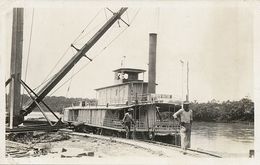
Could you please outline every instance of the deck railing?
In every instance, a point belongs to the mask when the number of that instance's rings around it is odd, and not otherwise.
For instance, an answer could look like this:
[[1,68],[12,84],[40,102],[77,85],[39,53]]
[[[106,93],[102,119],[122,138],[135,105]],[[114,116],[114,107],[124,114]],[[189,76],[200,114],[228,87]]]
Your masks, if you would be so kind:
[[158,131],[162,130],[163,131],[170,130],[175,131],[179,131],[180,127],[179,125],[171,121],[157,121],[156,123],[155,121],[153,128],[154,126],[154,129]]
[[104,105],[102,106],[109,105],[130,105],[138,103],[167,103],[171,101],[172,101],[172,95],[162,94],[154,94],[146,93],[144,94],[133,94],[127,97],[117,97],[111,98],[108,100],[100,99],[104,101],[98,103],[98,105]]
[[132,103],[136,101],[141,102],[149,102],[147,103],[156,102],[167,102],[172,99],[172,95],[162,94],[155,94],[147,93],[145,94],[138,94],[130,96],[129,99]]
[[[171,121],[158,121],[153,124],[155,125],[150,126],[149,129],[154,129],[156,131],[163,131],[178,132],[180,128],[180,126],[178,124],[174,123]],[[116,120],[106,120],[103,122],[103,126],[110,127],[118,129],[124,129],[124,124],[123,126],[122,121]],[[147,127],[147,123],[140,121],[136,121],[135,124],[135,128],[137,129],[144,130],[148,129]],[[132,128],[134,128],[134,125],[132,125]]]
[[[111,127],[115,128],[120,129],[124,128],[124,126],[122,122],[123,121],[117,120],[106,120],[103,122],[103,126]],[[136,121],[135,123],[135,127],[138,129],[145,129],[147,126],[145,123],[140,121]],[[132,126],[133,128],[133,125]]]

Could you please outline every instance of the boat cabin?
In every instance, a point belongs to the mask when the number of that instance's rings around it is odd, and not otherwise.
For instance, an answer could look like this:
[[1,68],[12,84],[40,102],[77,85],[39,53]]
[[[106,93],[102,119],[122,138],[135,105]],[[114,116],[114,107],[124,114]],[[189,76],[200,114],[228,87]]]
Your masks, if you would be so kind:
[[98,96],[98,105],[93,106],[82,104],[79,106],[65,108],[64,113],[64,121],[72,123],[74,122],[79,123],[84,123],[85,126],[90,127],[95,130],[112,130],[118,132],[124,132],[125,130],[122,124],[122,120],[128,108],[133,108],[132,116],[136,124],[136,135],[141,133],[143,137],[149,137],[151,133],[154,135],[170,135],[176,133],[177,131],[178,124],[174,123],[172,115],[182,107],[175,103],[168,101],[172,100],[172,96],[164,94],[154,94],[148,93],[148,83],[143,81],[143,79],[139,79],[140,75],[146,70],[129,68],[121,68],[113,71],[115,72],[114,81],[116,84],[96,89]]
[[119,68],[121,69],[114,70],[115,74],[114,79],[115,84],[113,85],[100,88],[96,89],[98,97],[98,105],[102,106],[129,105],[133,104],[137,101],[142,102],[147,101],[147,95],[148,83],[143,80],[139,79],[140,74],[143,73],[144,75],[145,70],[140,69],[126,68]]

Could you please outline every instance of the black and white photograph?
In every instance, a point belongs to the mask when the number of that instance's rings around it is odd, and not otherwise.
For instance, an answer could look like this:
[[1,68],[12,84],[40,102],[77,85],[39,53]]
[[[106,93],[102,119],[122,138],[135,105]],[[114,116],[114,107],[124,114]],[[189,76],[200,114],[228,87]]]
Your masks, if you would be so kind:
[[83,2],[75,1],[45,2],[10,3],[6,1],[0,2],[1,16],[0,33],[2,37],[0,62],[1,66],[1,142],[3,146],[2,156],[6,163],[15,164],[24,163],[28,164],[45,163],[93,164],[98,162],[102,164],[173,164],[191,164],[194,157],[200,162],[206,158],[212,160],[220,160],[231,159],[238,163],[240,159],[256,164],[256,127],[255,121],[260,117],[255,112],[260,87],[256,85],[256,69],[257,61],[255,43],[256,26],[256,22],[260,17],[260,12],[257,13],[256,4],[251,1],[130,1],[123,1]]

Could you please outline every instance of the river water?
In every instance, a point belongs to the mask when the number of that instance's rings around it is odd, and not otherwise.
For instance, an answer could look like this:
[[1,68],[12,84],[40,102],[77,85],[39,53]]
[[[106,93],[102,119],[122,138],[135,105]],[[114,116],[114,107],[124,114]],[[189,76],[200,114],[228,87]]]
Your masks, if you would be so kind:
[[[217,154],[224,157],[249,157],[249,149],[254,149],[254,123],[249,124],[241,123],[225,123],[203,122],[193,122],[192,128],[191,139],[191,148],[209,152]],[[38,118],[44,116],[39,112],[33,112],[24,119],[31,118]],[[54,116],[50,113],[47,113],[51,120],[56,121]],[[61,114],[55,113],[59,116]]]
[[247,124],[243,123],[223,123],[203,122],[194,122],[192,126],[191,143],[191,148],[198,149],[207,151],[211,151],[223,156],[224,157],[249,157],[249,149],[254,149],[254,123]]

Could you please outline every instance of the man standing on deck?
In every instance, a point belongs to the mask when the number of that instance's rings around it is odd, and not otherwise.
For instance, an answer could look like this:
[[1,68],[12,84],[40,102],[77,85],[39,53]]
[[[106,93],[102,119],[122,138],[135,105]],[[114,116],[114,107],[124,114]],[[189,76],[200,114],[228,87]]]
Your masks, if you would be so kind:
[[180,123],[181,129],[180,127],[181,143],[181,147],[184,151],[183,154],[186,154],[186,149],[189,148],[190,148],[191,129],[191,127],[193,119],[192,114],[192,110],[189,109],[189,102],[187,101],[186,100],[183,104],[183,109],[178,110],[173,116],[176,119],[179,115],[180,117]]
[[132,118],[131,112],[133,111],[133,108],[129,108],[127,111],[127,113],[125,113],[123,120],[123,124],[125,125],[126,133],[126,138],[130,139],[130,131],[132,123],[135,124],[133,119]]

